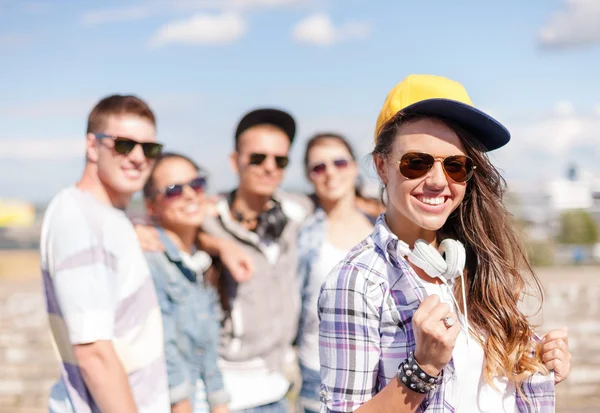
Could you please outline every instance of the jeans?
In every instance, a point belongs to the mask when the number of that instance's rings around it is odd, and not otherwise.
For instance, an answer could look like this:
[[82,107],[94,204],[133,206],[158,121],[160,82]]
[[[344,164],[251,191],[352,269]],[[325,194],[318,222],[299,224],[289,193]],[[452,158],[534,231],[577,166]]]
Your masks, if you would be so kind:
[[289,413],[289,404],[287,399],[283,399],[276,402],[265,405],[252,408],[248,409],[238,410],[232,413]]
[[317,371],[304,367],[301,363],[300,369],[302,377],[302,385],[299,396],[297,413],[319,413],[320,407],[320,387],[321,383],[319,370]]

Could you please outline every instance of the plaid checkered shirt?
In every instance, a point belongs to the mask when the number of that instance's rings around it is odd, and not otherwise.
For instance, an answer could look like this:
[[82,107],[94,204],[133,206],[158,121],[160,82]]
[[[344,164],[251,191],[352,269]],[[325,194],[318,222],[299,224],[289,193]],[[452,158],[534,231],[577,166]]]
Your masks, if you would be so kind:
[[[415,349],[415,339],[411,318],[425,295],[415,280],[416,274],[397,250],[398,238],[388,229],[382,214],[378,219],[372,235],[352,250],[343,262],[333,269],[321,289],[318,305],[320,323],[319,335],[321,373],[321,413],[354,411],[385,387],[396,375],[399,364]],[[515,391],[515,411],[522,413],[549,413],[555,411],[554,375],[533,374],[522,386],[523,396]],[[456,380],[454,363],[452,359],[443,371],[444,381],[427,395],[416,412],[454,412],[458,402],[456,392],[449,390]]]

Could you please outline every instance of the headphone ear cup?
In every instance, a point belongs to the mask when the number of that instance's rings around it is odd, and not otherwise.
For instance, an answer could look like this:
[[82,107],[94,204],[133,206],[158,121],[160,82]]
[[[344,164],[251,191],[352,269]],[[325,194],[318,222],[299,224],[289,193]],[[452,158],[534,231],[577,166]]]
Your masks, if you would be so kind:
[[439,246],[439,254],[445,256],[445,261],[447,265],[446,271],[443,275],[447,280],[451,280],[461,275],[464,270],[466,259],[466,252],[463,244],[459,241],[452,239],[444,239]]
[[443,275],[447,270],[447,264],[439,252],[435,248],[425,241],[420,239],[415,242],[414,248],[408,257],[411,262],[422,270],[431,277],[437,278]]

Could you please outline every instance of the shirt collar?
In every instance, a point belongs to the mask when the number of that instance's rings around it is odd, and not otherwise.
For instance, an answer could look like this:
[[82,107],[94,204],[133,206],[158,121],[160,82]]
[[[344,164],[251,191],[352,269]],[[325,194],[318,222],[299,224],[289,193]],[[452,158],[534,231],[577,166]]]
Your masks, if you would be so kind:
[[404,261],[397,251],[398,242],[398,238],[389,228],[386,222],[384,212],[377,219],[372,236],[374,243],[382,252],[387,262],[394,267],[398,268],[400,267],[400,263]]
[[173,262],[181,262],[181,255],[179,250],[173,241],[169,238],[164,229],[160,227],[156,227],[159,235],[160,240],[162,244],[165,249],[165,253],[169,259]]

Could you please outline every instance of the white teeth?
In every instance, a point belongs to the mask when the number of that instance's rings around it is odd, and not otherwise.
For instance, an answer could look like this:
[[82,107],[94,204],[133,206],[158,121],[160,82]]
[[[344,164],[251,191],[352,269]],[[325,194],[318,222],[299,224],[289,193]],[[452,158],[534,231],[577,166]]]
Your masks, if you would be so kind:
[[127,177],[132,178],[139,178],[141,175],[141,171],[134,169],[126,169],[124,172]]
[[184,211],[187,213],[195,213],[200,209],[198,205],[196,204],[191,204],[186,207]]
[[421,196],[418,199],[422,202],[426,204],[433,205],[440,205],[444,203],[445,201],[445,197],[437,197],[433,198],[429,197]]

